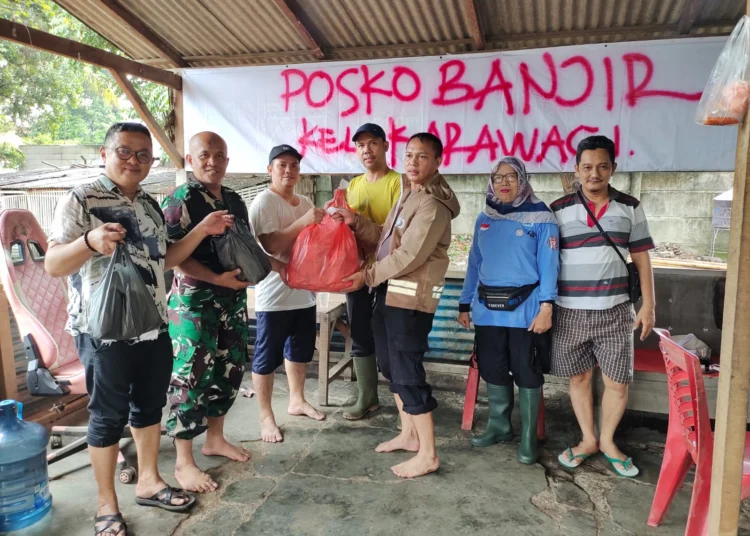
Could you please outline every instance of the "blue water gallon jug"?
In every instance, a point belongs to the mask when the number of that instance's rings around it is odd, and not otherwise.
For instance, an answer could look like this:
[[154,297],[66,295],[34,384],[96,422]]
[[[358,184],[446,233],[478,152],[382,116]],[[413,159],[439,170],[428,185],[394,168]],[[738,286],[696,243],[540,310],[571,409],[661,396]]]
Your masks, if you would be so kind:
[[22,420],[22,404],[13,400],[0,401],[0,532],[17,530],[26,527],[42,519],[51,510],[52,500],[49,490],[46,450],[49,434],[43,426]]

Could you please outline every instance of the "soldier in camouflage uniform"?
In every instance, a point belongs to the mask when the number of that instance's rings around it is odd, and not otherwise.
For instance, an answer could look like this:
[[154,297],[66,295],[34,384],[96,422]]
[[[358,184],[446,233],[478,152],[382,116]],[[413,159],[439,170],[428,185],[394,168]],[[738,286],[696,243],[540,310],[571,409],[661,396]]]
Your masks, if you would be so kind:
[[[175,441],[177,452],[175,477],[184,489],[197,492],[212,492],[219,486],[210,476],[198,468],[192,453],[193,438],[208,430],[203,450],[204,455],[221,455],[237,461],[248,461],[249,453],[243,448],[230,444],[224,437],[224,418],[236,398],[243,376],[247,355],[247,283],[237,280],[239,270],[224,273],[209,240],[205,240],[188,260],[178,265],[169,302],[169,331],[173,344],[174,361],[169,393],[170,411],[167,423],[167,432]],[[185,158],[193,169],[194,177],[174,190],[162,203],[170,241],[179,239],[210,213],[219,210],[228,210],[235,218],[235,225],[248,225],[248,210],[238,194],[222,185],[228,161],[226,142],[214,133],[204,132],[196,135],[190,140],[190,153]]]

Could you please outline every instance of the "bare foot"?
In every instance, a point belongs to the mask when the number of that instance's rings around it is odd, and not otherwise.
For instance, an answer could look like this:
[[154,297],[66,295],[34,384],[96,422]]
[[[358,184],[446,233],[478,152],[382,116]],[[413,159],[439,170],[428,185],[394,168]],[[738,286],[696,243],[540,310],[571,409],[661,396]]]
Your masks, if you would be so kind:
[[250,453],[242,447],[233,445],[227,441],[223,436],[214,440],[207,438],[205,444],[202,449],[203,454],[207,456],[222,456],[235,461],[244,462],[248,461],[250,457]]
[[203,472],[195,465],[187,465],[182,467],[175,467],[175,477],[183,490],[200,493],[207,493],[215,491],[219,486],[207,473]]
[[396,465],[391,468],[394,473],[401,478],[413,478],[425,475],[429,473],[437,471],[439,467],[439,460],[436,455],[430,456],[419,454],[407,461],[400,464]]
[[261,424],[261,434],[263,442],[275,443],[284,441],[280,430],[277,425],[273,416],[269,416],[262,419]]
[[404,434],[403,432],[391,440],[384,442],[377,446],[375,450],[380,453],[397,451],[402,450],[413,452],[418,452],[420,444],[416,434]]
[[322,421],[326,419],[326,415],[313,408],[308,402],[304,401],[299,404],[290,405],[288,409],[288,414],[295,416],[306,416],[310,418],[318,421]]

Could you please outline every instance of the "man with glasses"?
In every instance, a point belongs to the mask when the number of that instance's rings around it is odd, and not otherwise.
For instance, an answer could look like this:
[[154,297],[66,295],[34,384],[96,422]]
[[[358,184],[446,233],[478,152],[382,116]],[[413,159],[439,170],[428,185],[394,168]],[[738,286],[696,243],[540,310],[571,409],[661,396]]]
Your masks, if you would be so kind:
[[[119,441],[128,419],[138,454],[139,472],[135,492],[137,504],[181,512],[191,507],[195,500],[182,490],[170,487],[160,476],[157,465],[160,437],[160,423],[172,369],[172,344],[166,327],[167,311],[164,270],[182,263],[207,236],[222,234],[233,222],[224,210],[212,213],[181,240],[168,245],[164,217],[158,203],[141,189],[140,184],[146,177],[154,161],[150,132],[138,123],[116,123],[107,132],[101,152],[105,165],[104,173],[93,183],[77,187],[63,197],[57,205],[44,267],[53,277],[69,277],[68,330],[74,337],[80,358],[84,366],[89,403],[88,449],[98,489],[98,510],[95,520],[95,535],[121,536],[127,534],[127,526],[120,512],[114,486]],[[162,327],[129,340],[118,341],[94,339],[88,332],[88,316],[113,314],[113,311],[90,311],[89,301],[96,290],[115,250],[120,244],[125,246],[164,320]]]

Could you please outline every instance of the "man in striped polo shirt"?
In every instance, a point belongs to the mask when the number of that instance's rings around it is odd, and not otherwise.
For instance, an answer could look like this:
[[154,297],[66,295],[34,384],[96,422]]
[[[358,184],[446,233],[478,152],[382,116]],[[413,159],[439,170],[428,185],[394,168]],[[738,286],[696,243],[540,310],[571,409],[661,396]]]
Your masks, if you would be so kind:
[[[558,459],[561,464],[572,469],[600,450],[620,476],[634,477],[639,473],[631,459],[622,453],[613,441],[613,435],[626,407],[629,385],[633,380],[633,330],[641,326],[641,341],[649,334],[655,324],[653,274],[648,250],[654,248],[644,211],[638,200],[618,191],[608,184],[616,168],[614,142],[603,136],[590,136],[578,144],[575,170],[580,180],[580,190],[555,201],[551,206],[559,225],[561,244],[557,312],[553,328],[552,374],[570,378],[570,397],[583,437],[578,445],[563,452]],[[599,230],[584,204],[584,202],[625,259],[629,253],[638,270],[643,296],[642,306],[637,315],[629,297],[628,271],[624,262]],[[600,437],[596,437],[593,412],[592,371],[596,364],[601,368],[605,387],[602,403],[602,421]]]

